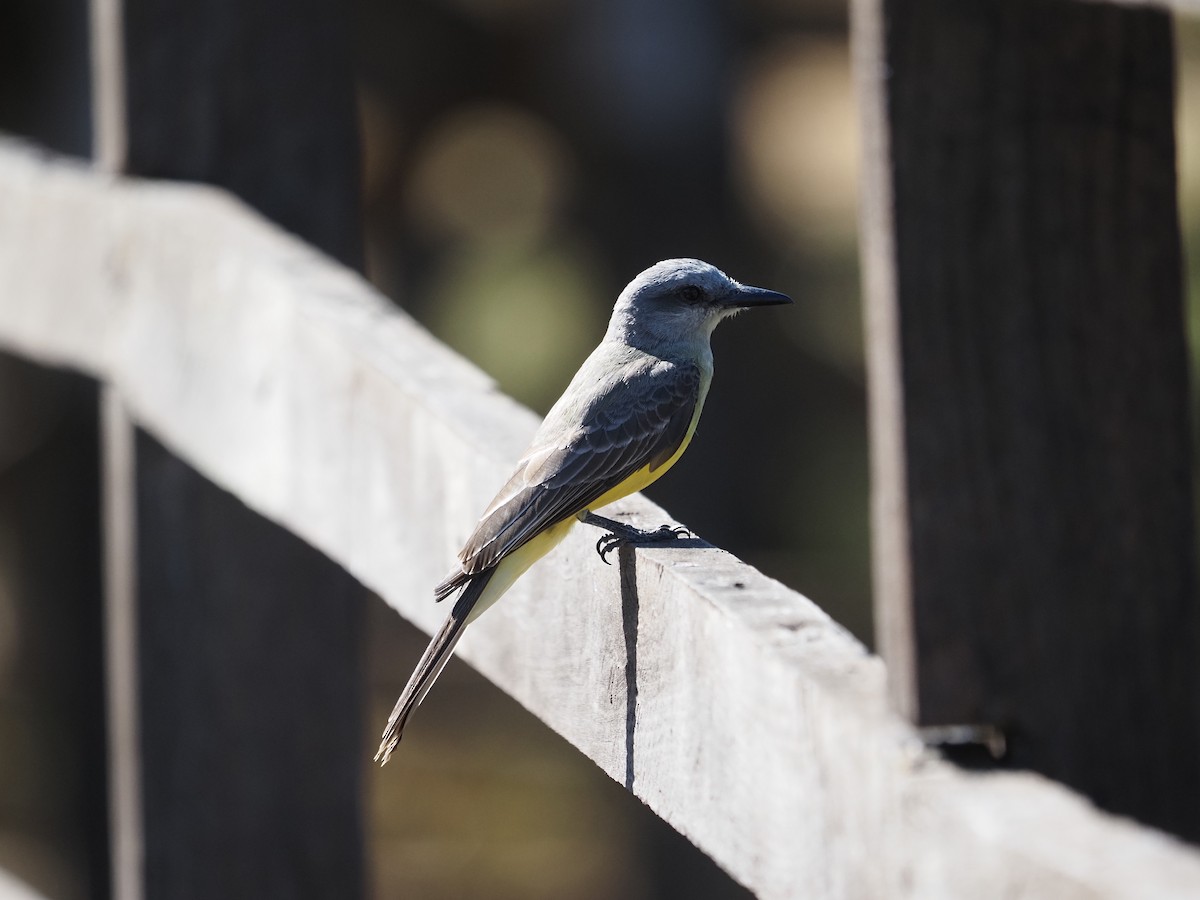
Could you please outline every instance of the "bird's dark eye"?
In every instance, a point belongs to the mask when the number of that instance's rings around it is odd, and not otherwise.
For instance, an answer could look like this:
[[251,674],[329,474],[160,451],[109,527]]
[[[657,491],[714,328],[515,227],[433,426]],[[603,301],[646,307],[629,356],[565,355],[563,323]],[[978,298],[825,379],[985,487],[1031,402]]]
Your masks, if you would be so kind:
[[678,296],[685,302],[691,304],[699,302],[703,297],[703,291],[698,287],[694,285],[684,285],[678,291]]

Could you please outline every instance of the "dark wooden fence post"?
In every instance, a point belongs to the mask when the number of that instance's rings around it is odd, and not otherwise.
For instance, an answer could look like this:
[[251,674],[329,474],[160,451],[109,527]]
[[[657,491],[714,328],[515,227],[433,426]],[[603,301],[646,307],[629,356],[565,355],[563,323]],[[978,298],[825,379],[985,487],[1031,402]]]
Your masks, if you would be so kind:
[[1200,833],[1200,629],[1196,587],[1187,364],[1184,340],[1173,126],[1173,52],[1170,15],[1163,11],[1032,0],[855,0],[855,39],[868,139],[864,232],[874,454],[877,611],[880,647],[890,664],[899,702],[923,724],[994,723],[1008,734],[1011,765],[1039,770],[1081,790],[1103,806],[1197,839]]
[[[123,439],[109,418],[109,510],[122,508],[110,492],[132,489],[137,499],[124,507],[136,530],[132,591],[137,615],[123,620],[136,647],[136,679],[124,687],[138,714],[131,727],[138,758],[131,816],[117,822],[117,892],[120,897],[356,897],[365,892],[361,796],[362,618],[364,591],[344,572],[296,537],[257,516],[146,435]],[[94,0],[97,148],[103,166],[130,174],[206,182],[230,189],[264,214],[347,264],[359,265],[358,144],[347,26],[340,5],[322,0]],[[120,547],[109,542],[110,587],[119,595]],[[120,466],[132,465],[135,485],[121,484]]]
[[103,897],[108,883],[106,832],[105,728],[101,641],[101,572],[96,384],[82,375],[43,366],[0,351],[0,656],[4,662],[0,687],[0,727],[4,761],[0,768],[0,816],[8,835],[24,833],[23,838],[9,839],[0,855],[0,883],[7,868],[42,892],[76,890],[79,896]]
[[[0,882],[7,888],[9,874],[45,894],[103,897],[108,885],[107,805],[102,629],[96,384],[85,376],[22,355],[6,342],[0,353],[0,827]],[[89,140],[86,0],[61,0],[52,4],[0,3],[0,132],[20,134],[56,152],[86,156]],[[29,301],[17,290],[5,290],[0,305],[21,305]]]

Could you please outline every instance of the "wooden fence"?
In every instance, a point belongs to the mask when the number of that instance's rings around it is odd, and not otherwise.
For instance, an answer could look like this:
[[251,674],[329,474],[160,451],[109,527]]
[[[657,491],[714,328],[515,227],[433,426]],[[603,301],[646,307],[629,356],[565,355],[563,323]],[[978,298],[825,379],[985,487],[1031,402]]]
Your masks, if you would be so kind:
[[[619,567],[603,567],[580,529],[463,640],[460,653],[761,897],[1194,897],[1200,888],[1200,854],[1172,836],[1112,815],[1037,773],[965,773],[931,755],[893,703],[928,722],[997,724],[1022,765],[1061,776],[1103,804],[1194,838],[1197,834],[1198,650],[1186,378],[1181,325],[1167,14],[1093,4],[862,0],[853,6],[868,139],[865,221],[881,636],[890,671],[810,601],[712,547],[622,552]],[[9,142],[0,147],[0,346],[40,364],[82,371],[102,382],[114,896],[358,896],[363,890],[356,671],[362,584],[426,630],[439,623],[427,593],[536,422],[348,270],[215,188],[115,179],[114,171],[186,177],[223,184],[341,260],[355,262],[355,243],[328,226],[353,214],[345,178],[319,193],[325,204],[291,219],[268,173],[242,182],[212,161],[186,173],[162,149],[188,135],[186,84],[171,81],[176,56],[149,41],[155,4],[94,2],[99,173]],[[261,128],[304,109],[289,138],[350,167],[343,134],[322,118],[347,96],[282,75],[264,88]],[[267,0],[226,8],[238,28],[286,20],[302,45],[338,70],[323,3],[299,4],[282,17]],[[637,497],[618,508],[637,521],[659,523],[666,514]],[[141,94],[123,88],[132,67]]]

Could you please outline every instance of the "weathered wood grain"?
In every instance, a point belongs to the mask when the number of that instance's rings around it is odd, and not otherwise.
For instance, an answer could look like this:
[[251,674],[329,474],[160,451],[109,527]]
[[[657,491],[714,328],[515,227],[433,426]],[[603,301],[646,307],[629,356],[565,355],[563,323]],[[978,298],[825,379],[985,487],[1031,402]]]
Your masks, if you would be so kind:
[[[1200,857],[1164,834],[1097,812],[1078,797],[1034,775],[971,776],[927,756],[909,726],[889,709],[883,666],[811,602],[714,548],[677,547],[634,553],[632,572],[600,564],[587,531],[579,529],[467,633],[462,654],[762,897],[858,898],[1065,897],[1189,897],[1200,882]],[[424,629],[438,625],[444,611],[430,601],[430,590],[536,424],[533,417],[350,274],[211,189],[110,181],[9,146],[0,150],[0,345],[45,362],[79,367],[115,385],[138,423],[218,485],[319,548]],[[660,521],[662,512],[638,497],[617,508],[645,523]]]
[[865,226],[876,496],[877,588],[881,650],[898,679],[906,707],[923,724],[988,723],[1008,734],[1008,762],[1066,782],[1108,808],[1197,840],[1200,836],[1200,615],[1197,595],[1190,404],[1175,171],[1171,18],[1162,10],[1029,0],[863,0],[857,4],[857,51],[871,135]]

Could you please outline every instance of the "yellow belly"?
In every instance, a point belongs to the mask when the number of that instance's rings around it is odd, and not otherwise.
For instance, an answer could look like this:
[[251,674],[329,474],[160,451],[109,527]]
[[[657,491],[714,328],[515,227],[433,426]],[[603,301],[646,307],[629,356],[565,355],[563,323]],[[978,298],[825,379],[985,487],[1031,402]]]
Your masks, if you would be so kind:
[[[579,511],[549,527],[504,558],[497,566],[496,570],[468,618],[468,623],[473,621],[500,598],[530,566],[560,543],[577,520]],[[702,383],[695,411],[686,433],[677,450],[664,463],[653,469],[648,464],[589,504],[588,509],[597,509],[631,494],[642,490],[667,472],[683,454],[695,433],[709,385],[706,377]]]
[[588,506],[589,510],[597,509],[631,494],[642,490],[668,471],[682,455],[688,446],[695,432],[700,414],[700,403],[697,409],[681,444],[670,458],[653,470],[648,465],[636,471],[624,481],[612,488]]
[[662,476],[677,462],[689,445],[696,430],[710,384],[711,373],[706,373],[702,380],[695,410],[687,431],[678,448],[670,458],[653,470],[648,465],[636,471],[628,478],[605,493],[586,508],[594,510],[634,493],[642,490]]
[[469,616],[467,622],[472,622],[498,600],[530,566],[560,543],[577,520],[572,516],[545,529],[520,547],[502,559]]

